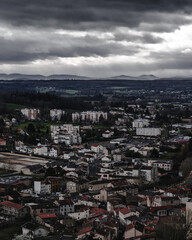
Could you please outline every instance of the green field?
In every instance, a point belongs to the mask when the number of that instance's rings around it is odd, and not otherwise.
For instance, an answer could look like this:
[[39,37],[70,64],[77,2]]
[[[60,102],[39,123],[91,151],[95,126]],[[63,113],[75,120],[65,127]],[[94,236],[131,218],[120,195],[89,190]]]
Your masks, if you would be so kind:
[[18,110],[16,109],[20,110],[24,108],[27,108],[27,106],[23,105],[8,103],[7,102],[6,106],[8,110]]
[[36,129],[37,129],[37,126],[40,126],[40,130],[43,132],[46,132],[48,127],[49,130],[50,128],[50,126],[53,125],[62,125],[62,123],[45,122],[34,122],[30,121],[28,122],[22,123],[17,126],[14,127],[13,130],[23,129],[28,127],[29,124],[33,124]]
[[69,89],[64,91],[66,94],[72,94],[70,95],[76,94],[80,91],[76,90]]
[[127,89],[127,87],[119,86],[114,86],[112,87],[108,87],[108,89],[112,89],[116,90],[117,88],[117,90],[120,89]]

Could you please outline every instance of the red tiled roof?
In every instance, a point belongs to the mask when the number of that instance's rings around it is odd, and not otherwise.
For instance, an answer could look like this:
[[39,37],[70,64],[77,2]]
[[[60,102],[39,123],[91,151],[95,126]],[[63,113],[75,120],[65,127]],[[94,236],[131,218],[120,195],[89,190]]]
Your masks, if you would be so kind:
[[119,212],[121,210],[119,209],[114,209],[115,212]]
[[124,215],[125,215],[131,212],[128,208],[122,208],[124,209],[120,209],[120,212]]
[[174,200],[172,199],[178,200],[179,199],[178,196],[166,196],[162,195],[160,196],[163,202],[164,199],[165,201],[168,200]]
[[24,207],[23,205],[17,204],[13,202],[7,201],[5,201],[1,203],[1,205],[13,208],[18,209],[18,210]]
[[91,216],[97,216],[101,215],[109,213],[107,212],[109,211],[99,208],[93,208],[89,211],[94,215]]
[[87,196],[85,196],[80,199],[82,200],[89,200],[89,197]]
[[100,144],[94,144],[91,146],[96,147],[100,146],[98,145]]
[[56,214],[55,213],[52,213],[48,214],[38,214],[39,217],[43,219],[52,218],[57,218]]
[[81,235],[89,232],[93,229],[93,227],[89,227],[89,228],[84,229],[78,232],[77,235]]

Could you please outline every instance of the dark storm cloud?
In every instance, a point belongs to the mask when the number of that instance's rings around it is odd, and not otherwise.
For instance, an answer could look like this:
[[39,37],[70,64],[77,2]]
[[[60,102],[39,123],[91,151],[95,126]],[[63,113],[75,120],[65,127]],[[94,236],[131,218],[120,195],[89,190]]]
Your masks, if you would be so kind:
[[[97,37],[93,37],[87,36],[83,38],[77,37],[72,39],[66,35],[63,36],[53,35],[48,42],[42,42],[42,39],[34,39],[30,40],[18,39],[7,39],[0,37],[0,44],[1,48],[0,53],[0,62],[5,63],[12,63],[16,62],[21,64],[38,59],[50,59],[60,57],[66,57],[64,58],[73,57],[77,57],[81,56],[85,57],[96,56],[100,56],[105,57],[111,55],[133,55],[139,51],[140,47],[137,47],[137,49],[130,49],[123,45],[116,42],[108,42],[104,39],[98,39]],[[45,38],[50,36],[48,34]]]
[[[31,1],[25,0],[1,0],[0,11],[0,20],[13,25],[22,26],[54,27],[63,28],[74,28],[75,24],[83,28],[95,27],[124,26],[136,27],[142,22],[157,22],[157,18],[155,14],[152,18],[147,14],[150,12],[156,12],[169,13],[185,11],[191,12],[191,8],[192,4],[191,1],[183,0],[171,0],[167,1],[163,0],[131,0],[133,1],[125,0],[69,0],[35,0]],[[159,14],[159,22],[164,21]],[[184,21],[181,18],[180,21]]]
[[[176,52],[185,49],[185,46],[175,43],[174,47],[170,48],[170,52],[166,51],[166,47],[171,45],[172,38],[166,34],[174,34],[180,30],[182,25],[188,25],[189,29],[192,21],[190,15],[192,12],[192,1],[186,0],[74,0],[0,0],[0,63],[1,69],[12,69],[15,63],[15,68],[19,65],[21,69],[30,67],[36,71],[36,67],[40,69],[44,68],[51,75],[50,69],[63,69],[63,65],[73,73],[74,66],[82,71],[82,75],[98,73],[101,69],[100,76],[107,71],[113,73],[117,72],[122,75],[127,72],[150,71],[161,69],[182,69],[189,69],[191,60],[190,52],[186,54]],[[189,41],[187,37],[186,44],[188,49],[187,41]],[[88,57],[92,57],[90,62]]]
[[156,68],[169,69],[192,69],[192,49],[191,51],[184,53],[176,51],[165,53],[166,52],[151,53],[151,57],[157,60],[155,62]]
[[115,40],[118,41],[122,41],[135,42],[151,44],[161,43],[163,40],[162,38],[153,36],[153,35],[149,33],[145,33],[140,36],[132,34],[121,33],[117,33],[116,35],[115,33]]

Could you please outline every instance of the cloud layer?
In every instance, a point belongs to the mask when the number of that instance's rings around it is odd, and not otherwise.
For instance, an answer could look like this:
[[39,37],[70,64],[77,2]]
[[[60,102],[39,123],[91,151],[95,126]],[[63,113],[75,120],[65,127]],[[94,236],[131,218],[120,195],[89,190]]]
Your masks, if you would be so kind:
[[2,0],[0,11],[0,71],[8,73],[12,72],[50,74],[62,73],[71,74],[80,74],[99,77],[122,74],[136,75],[148,73],[171,76],[176,74],[191,75],[192,41],[192,19],[191,15],[192,9],[192,2],[188,0],[172,0],[168,1],[162,0],[130,0],[99,0],[95,1],[91,0],[40,0],[35,0],[31,1],[23,0]]

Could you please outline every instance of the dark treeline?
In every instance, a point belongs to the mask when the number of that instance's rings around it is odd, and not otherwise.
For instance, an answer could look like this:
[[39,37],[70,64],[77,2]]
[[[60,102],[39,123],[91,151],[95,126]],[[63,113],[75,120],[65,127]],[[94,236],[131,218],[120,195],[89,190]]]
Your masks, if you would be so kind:
[[1,108],[4,108],[6,103],[9,103],[23,105],[30,107],[39,108],[44,108],[46,107],[51,109],[54,108],[69,109],[80,110],[86,110],[91,109],[92,106],[90,102],[85,101],[81,98],[69,98],[71,97],[66,98],[58,96],[53,94],[45,93],[20,92],[14,91],[12,92],[0,92],[0,102]]

